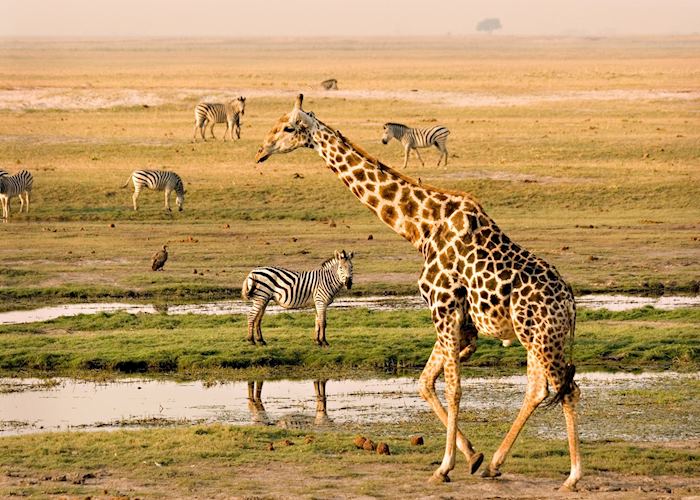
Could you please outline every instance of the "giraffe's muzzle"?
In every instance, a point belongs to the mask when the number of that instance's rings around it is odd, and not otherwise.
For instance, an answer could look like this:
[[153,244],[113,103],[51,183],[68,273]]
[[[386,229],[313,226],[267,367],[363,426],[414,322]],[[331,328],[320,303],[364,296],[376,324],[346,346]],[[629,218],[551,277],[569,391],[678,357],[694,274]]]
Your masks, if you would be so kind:
[[264,151],[265,150],[261,147],[258,151],[255,158],[256,163],[260,163],[264,162],[267,158],[269,158],[270,154]]

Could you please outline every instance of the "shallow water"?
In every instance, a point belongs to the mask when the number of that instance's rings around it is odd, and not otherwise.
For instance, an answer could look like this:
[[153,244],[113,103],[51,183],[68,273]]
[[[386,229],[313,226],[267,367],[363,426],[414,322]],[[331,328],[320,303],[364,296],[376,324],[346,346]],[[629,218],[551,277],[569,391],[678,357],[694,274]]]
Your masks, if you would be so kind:
[[[220,315],[229,314],[246,314],[250,307],[249,303],[241,300],[232,300],[207,303],[172,305],[133,304],[127,303],[97,303],[69,304],[29,310],[1,312],[0,317],[0,324],[14,324],[44,321],[68,316],[124,311],[132,314],[143,313],[165,313],[174,315],[187,314]],[[684,307],[700,307],[700,296],[678,296],[644,297],[599,294],[577,297],[577,305],[582,308],[597,309],[607,309],[615,311],[629,310],[646,306],[669,310]],[[377,296],[375,297],[338,297],[331,307],[336,308],[346,308],[361,307],[376,311],[383,311],[405,309],[421,309],[426,307],[424,301],[419,296]],[[266,314],[292,313],[300,310],[286,310],[273,303],[266,310]]]
[[[62,430],[88,430],[217,422],[236,425],[263,424],[300,428],[319,426],[346,426],[358,424],[408,422],[425,418],[428,407],[418,394],[418,381],[413,378],[399,378],[362,380],[231,382],[209,385],[200,381],[182,382],[127,379],[106,383],[87,382],[70,379],[55,379],[53,385],[34,379],[0,379],[0,436]],[[700,408],[692,394],[700,380],[700,373],[682,374],[665,372],[640,374],[614,373],[586,373],[576,376],[584,398],[580,406],[581,434],[584,439],[622,439],[648,441],[667,441],[700,439],[700,428],[695,419]],[[462,379],[462,411],[511,421],[518,411],[524,394],[526,379],[525,375],[492,378],[476,377]],[[565,431],[561,410],[541,410],[530,423],[535,433],[564,438]],[[667,402],[653,403],[657,391],[689,395],[687,404],[669,406]],[[438,381],[438,394],[442,393],[443,385]]]

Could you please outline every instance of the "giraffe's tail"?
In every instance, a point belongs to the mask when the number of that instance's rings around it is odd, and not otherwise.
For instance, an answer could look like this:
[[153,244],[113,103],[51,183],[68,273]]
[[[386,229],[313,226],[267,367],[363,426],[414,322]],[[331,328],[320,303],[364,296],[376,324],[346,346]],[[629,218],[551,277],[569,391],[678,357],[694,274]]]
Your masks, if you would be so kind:
[[578,387],[574,380],[576,368],[573,362],[573,349],[575,333],[576,317],[576,306],[573,297],[573,293],[570,287],[569,288],[572,298],[569,305],[570,337],[569,341],[570,350],[569,357],[569,361],[566,365],[564,379],[559,389],[552,399],[543,406],[547,408],[562,402],[567,395],[575,392]]

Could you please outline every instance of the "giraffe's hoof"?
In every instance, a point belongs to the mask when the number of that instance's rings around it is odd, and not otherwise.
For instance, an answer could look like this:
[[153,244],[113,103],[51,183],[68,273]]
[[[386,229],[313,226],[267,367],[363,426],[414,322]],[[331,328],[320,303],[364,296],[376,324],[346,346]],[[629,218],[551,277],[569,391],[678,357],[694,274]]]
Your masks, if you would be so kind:
[[438,471],[436,471],[431,477],[428,481],[431,484],[439,484],[446,483],[450,482],[450,478],[447,474],[443,474]]
[[482,463],[484,458],[483,453],[477,453],[473,455],[472,455],[469,462],[470,470],[470,474],[474,474],[479,468]]
[[570,484],[569,484],[567,480],[558,490],[559,492],[564,493],[570,493],[578,491],[578,489],[576,485],[576,483]]
[[482,472],[481,477],[484,478],[495,478],[501,476],[502,473],[498,470],[493,470],[489,468]]
[[259,341],[258,339],[258,344],[261,345],[265,346],[267,345],[266,341],[265,341],[261,339]]

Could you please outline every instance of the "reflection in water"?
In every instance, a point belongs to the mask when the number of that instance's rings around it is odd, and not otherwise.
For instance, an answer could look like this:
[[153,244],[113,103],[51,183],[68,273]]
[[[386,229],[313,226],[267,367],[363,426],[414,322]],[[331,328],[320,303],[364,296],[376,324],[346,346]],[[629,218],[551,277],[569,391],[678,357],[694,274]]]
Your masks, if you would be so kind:
[[[108,429],[113,428],[220,423],[234,425],[256,424],[298,428],[331,424],[336,428],[378,423],[393,423],[417,421],[428,414],[429,408],[419,395],[417,378],[395,377],[386,379],[340,380],[289,380],[211,383],[129,379],[104,383],[88,382],[71,379],[54,379],[49,385],[37,379],[0,379],[0,436],[51,431]],[[700,428],[694,423],[700,411],[700,399],[695,397],[700,383],[700,373],[680,373],[666,372],[634,374],[620,373],[582,373],[576,377],[583,394],[581,404],[581,435],[583,439],[617,439],[653,441],[700,439]],[[463,377],[461,411],[497,422],[501,420],[509,424],[518,412],[524,396],[527,379],[525,375],[498,377]],[[528,431],[551,438],[566,438],[565,428],[558,411],[541,410],[534,414]],[[658,394],[671,395],[669,401],[658,401]],[[438,380],[438,393],[442,394],[445,384]],[[327,399],[326,384],[332,397]]]
[[269,417],[266,411],[261,398],[262,394],[263,382],[261,379],[256,381],[248,381],[248,397],[247,402],[248,408],[251,414],[251,423],[255,425],[276,425],[283,428],[301,428],[311,426],[324,426],[332,424],[332,420],[328,417],[327,410],[326,384],[328,380],[314,380],[313,383],[316,400],[316,412],[314,417],[302,413],[296,412],[291,413],[281,416],[276,422]]

